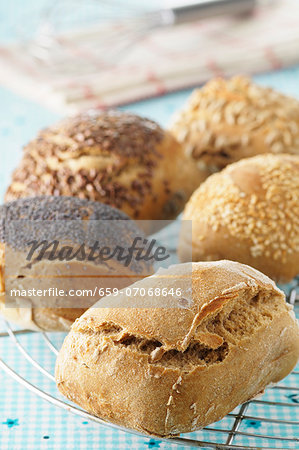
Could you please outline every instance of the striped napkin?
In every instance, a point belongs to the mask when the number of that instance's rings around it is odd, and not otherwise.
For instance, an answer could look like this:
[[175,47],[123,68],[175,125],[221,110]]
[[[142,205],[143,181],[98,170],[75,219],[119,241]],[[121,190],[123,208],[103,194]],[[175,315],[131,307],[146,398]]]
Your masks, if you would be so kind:
[[[261,1],[250,17],[236,18],[231,17],[208,19],[200,22],[154,30],[146,33],[146,25],[141,38],[137,33],[133,41],[115,58],[105,58],[110,54],[112,40],[109,44],[109,31],[106,26],[98,29],[89,29],[79,33],[71,32],[57,37],[59,48],[47,50],[46,57],[40,58],[38,43],[33,42],[25,44],[17,43],[0,47],[0,84],[60,112],[75,112],[89,108],[104,108],[123,104],[180,89],[195,86],[214,76],[229,76],[239,73],[253,74],[292,65],[299,62],[299,0]],[[116,29],[119,42],[126,37],[127,28]]]

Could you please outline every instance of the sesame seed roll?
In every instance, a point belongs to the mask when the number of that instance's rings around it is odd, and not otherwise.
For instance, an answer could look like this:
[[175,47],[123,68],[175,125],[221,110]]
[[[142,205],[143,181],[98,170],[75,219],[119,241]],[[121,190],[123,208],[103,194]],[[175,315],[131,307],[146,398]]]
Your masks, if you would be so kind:
[[186,153],[196,163],[201,172],[203,179],[229,164],[244,158],[266,153],[284,153],[299,154],[299,102],[271,89],[256,85],[245,77],[238,76],[228,80],[218,78],[211,81],[201,88],[194,90],[183,110],[174,117],[170,130],[184,147]]
[[66,119],[55,125],[40,132],[37,138],[30,142],[24,149],[23,158],[14,173],[6,195],[6,202],[23,197],[32,197],[37,195],[74,196],[102,202],[118,208],[134,219],[173,219],[183,208],[185,203],[198,185],[198,171],[185,155],[181,146],[169,132],[165,131],[155,122],[132,114],[118,111],[98,112],[89,110],[89,112]]
[[209,177],[193,194],[185,208],[183,216],[184,220],[192,220],[192,237],[182,233],[180,237],[179,254],[181,260],[185,261],[192,245],[192,261],[227,259],[238,261],[249,265],[261,271],[278,282],[288,282],[299,273],[299,156],[282,154],[277,155],[267,154],[245,159],[230,165],[220,172]]

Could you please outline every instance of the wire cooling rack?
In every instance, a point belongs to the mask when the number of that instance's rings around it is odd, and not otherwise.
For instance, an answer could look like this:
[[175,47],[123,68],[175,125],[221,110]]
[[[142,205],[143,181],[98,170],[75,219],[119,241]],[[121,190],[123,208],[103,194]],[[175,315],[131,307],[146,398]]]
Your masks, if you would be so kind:
[[[168,439],[158,439],[183,446],[196,447],[212,449],[299,449],[299,389],[298,385],[299,375],[299,370],[295,370],[282,382],[268,389],[264,395],[240,406],[220,421],[199,431]],[[35,377],[33,382],[28,377],[21,375],[2,359],[0,359],[0,366],[12,377],[32,392],[54,405],[87,420],[94,421],[101,425],[115,429],[122,432],[128,432],[144,438],[143,434],[107,422],[88,413],[62,398],[55,388],[54,367],[56,357],[64,336],[60,333],[37,333],[26,330],[13,330],[9,323],[4,319],[7,331],[0,333],[0,339],[10,338],[8,341],[12,352],[20,352],[21,356],[25,358],[30,365],[37,371],[44,381],[42,388],[36,380],[40,377]],[[46,367],[37,359],[33,348],[28,349],[22,339],[29,333],[35,333],[35,338],[39,340],[38,347],[43,352],[49,352],[52,357],[51,363]],[[299,301],[299,278],[292,285],[285,289],[288,302],[294,305]],[[247,427],[242,426],[249,423],[249,429],[256,428],[261,428],[263,432],[249,432]],[[18,360],[18,355],[13,354]]]

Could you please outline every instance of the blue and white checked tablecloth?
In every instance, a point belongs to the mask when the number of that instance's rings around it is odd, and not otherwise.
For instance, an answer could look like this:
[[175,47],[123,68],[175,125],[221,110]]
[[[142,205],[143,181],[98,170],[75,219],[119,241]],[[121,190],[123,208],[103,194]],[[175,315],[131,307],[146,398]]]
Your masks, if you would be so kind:
[[[110,429],[72,415],[46,402],[27,390],[0,370],[0,450],[51,449],[80,449],[84,450],[101,449],[148,449],[152,448],[169,449],[180,449],[178,445],[166,443],[156,439],[142,438]],[[12,169],[16,166],[21,154],[21,148],[40,128],[48,125],[57,120],[59,116],[10,92],[0,88],[0,194],[2,199]],[[0,354],[3,359],[25,378],[55,396],[59,396],[53,382],[45,378],[25,360],[9,337],[2,337],[0,341]],[[165,126],[174,111],[181,106],[189,94],[189,90],[159,98],[141,102],[122,108],[153,118]],[[299,67],[257,76],[256,80],[260,83],[270,85],[286,93],[299,97]],[[239,432],[288,436],[299,436],[298,425],[283,425],[266,423],[248,419],[243,421]],[[35,334],[20,336],[21,343],[30,350],[31,355],[44,367],[52,372],[54,363],[54,356],[46,346],[42,338]],[[261,415],[298,421],[298,408],[281,407],[272,411],[267,407],[258,404],[250,405],[247,416]],[[11,31],[12,18],[17,16],[18,11],[12,10],[12,3],[3,1],[0,5],[0,20],[4,25],[0,31],[0,39],[9,39]],[[299,396],[297,391],[282,391],[269,389],[264,397],[268,400],[279,400],[295,405],[299,404]],[[245,436],[238,435],[233,444],[262,446],[261,441],[254,441]],[[299,449],[299,443],[279,442],[272,441],[272,447]],[[227,418],[212,426],[216,428],[230,427],[233,418]],[[299,376],[292,375],[282,382],[286,385],[295,386]],[[63,338],[63,334],[56,334],[53,338],[59,346]],[[202,440],[208,440],[209,433],[203,432],[197,435]],[[215,434],[214,438],[223,443],[224,439]],[[0,323],[0,331],[5,330],[4,326]],[[19,0],[13,3],[21,5],[23,3]],[[35,3],[31,0],[26,5]]]

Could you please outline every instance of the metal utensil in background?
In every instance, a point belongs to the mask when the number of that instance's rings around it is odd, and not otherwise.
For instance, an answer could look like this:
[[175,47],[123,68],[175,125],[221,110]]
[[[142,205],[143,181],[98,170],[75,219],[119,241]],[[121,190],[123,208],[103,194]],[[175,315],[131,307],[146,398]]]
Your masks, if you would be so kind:
[[170,6],[168,8],[162,9],[158,12],[160,15],[160,26],[179,24],[202,20],[208,18],[224,15],[243,15],[252,12],[256,4],[256,0],[197,0],[189,1],[180,0],[178,1],[170,1],[166,3]]
[[[258,0],[172,0],[166,2],[166,7],[161,9],[149,8],[145,5],[128,3],[120,0],[102,0],[96,2],[92,0],[88,5],[95,8],[95,13],[93,17],[89,13],[89,19],[84,21],[84,17],[82,13],[82,22],[80,11],[81,5],[75,1],[66,3],[62,2],[52,7],[55,9],[48,8],[39,27],[36,38],[25,44],[31,55],[50,67],[54,72],[75,71],[82,73],[93,70],[92,65],[82,64],[81,57],[85,55],[92,55],[91,60],[97,61],[97,69],[103,64],[112,64],[115,60],[119,61],[122,57],[128,53],[135,43],[144,38],[155,29],[207,19],[224,15],[245,15],[252,12]],[[69,18],[64,30],[62,23],[65,17]],[[73,11],[68,14],[65,8],[69,8],[73,3]],[[74,22],[72,27],[72,13],[74,17]]]

